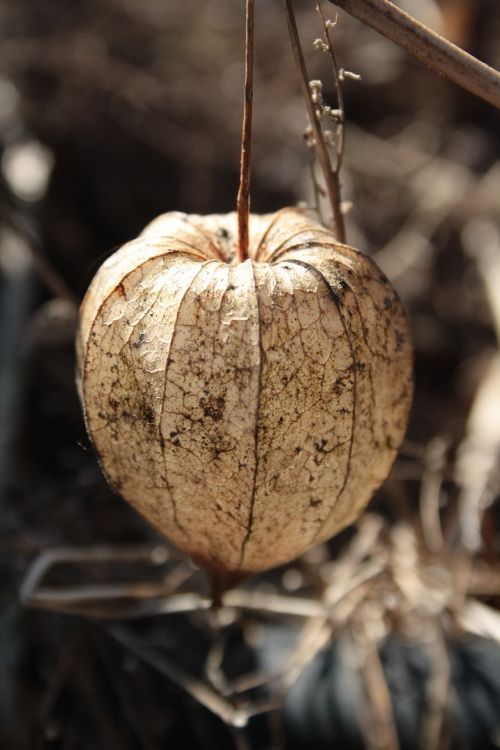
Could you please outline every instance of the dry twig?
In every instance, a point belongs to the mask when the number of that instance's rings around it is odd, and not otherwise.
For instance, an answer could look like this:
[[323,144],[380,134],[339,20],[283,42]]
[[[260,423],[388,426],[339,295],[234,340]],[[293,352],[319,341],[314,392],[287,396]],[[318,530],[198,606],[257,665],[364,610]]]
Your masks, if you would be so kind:
[[[284,0],[290,39],[300,76],[306,108],[311,125],[315,148],[323,176],[330,204],[333,212],[335,232],[337,239],[341,242],[345,242],[345,232],[344,221],[341,209],[340,189],[338,171],[332,167],[324,135],[321,126],[320,118],[311,93],[309,79],[296,21],[292,0]],[[329,49],[333,50],[330,42]]]
[[[345,112],[344,95],[339,68],[336,57],[331,33],[331,29],[335,27],[336,23],[326,20],[320,1],[316,0],[316,10],[320,17],[324,31],[324,39],[332,68],[338,108],[337,113],[337,137],[335,142],[336,152],[336,162],[334,167],[334,171],[337,175],[337,180],[342,165],[344,153],[345,133]],[[339,201],[341,197],[340,185],[339,187]]]
[[440,505],[440,498],[446,457],[447,443],[442,437],[437,437],[430,441],[427,447],[425,459],[425,466],[422,476],[420,487],[420,514],[422,529],[428,549],[432,552],[439,553],[442,549],[444,543],[439,513]]
[[427,687],[428,698],[426,712],[424,716],[421,744],[422,750],[445,750],[449,745],[446,740],[445,732],[447,711],[449,704],[450,687],[452,672],[451,665],[444,636],[440,628],[436,626],[434,635],[428,647],[430,660],[433,665],[431,677]]
[[496,107],[500,109],[500,73],[458,47],[413,18],[388,0],[329,0],[333,3],[400,46],[409,54],[438,73],[448,78]]

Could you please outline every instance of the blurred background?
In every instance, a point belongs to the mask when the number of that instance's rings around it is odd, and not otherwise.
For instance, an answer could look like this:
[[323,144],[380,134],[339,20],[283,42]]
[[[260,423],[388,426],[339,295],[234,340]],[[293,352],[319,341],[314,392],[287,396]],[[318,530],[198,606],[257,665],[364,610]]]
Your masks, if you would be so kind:
[[[416,395],[408,436],[392,475],[356,528],[292,565],[246,584],[249,590],[319,601],[336,591],[344,605],[309,649],[310,662],[299,678],[288,681],[284,708],[260,713],[244,728],[230,728],[184,689],[170,669],[163,673],[95,619],[28,610],[19,605],[19,586],[31,560],[54,545],[155,543],[154,534],[105,484],[85,432],[74,383],[74,337],[78,304],[102,259],[162,211],[223,212],[234,210],[238,180],[243,66],[243,0],[0,0],[0,740],[2,748],[120,749],[137,748],[465,748],[500,748],[500,466],[500,141],[500,113],[409,59],[401,50],[341,12],[335,38],[339,65],[362,76],[344,83],[347,123],[343,198],[353,204],[348,216],[348,242],[376,259],[396,287],[408,310],[415,343]],[[280,0],[258,0],[252,193],[253,211],[266,212],[311,199],[308,156],[303,137],[306,119]],[[276,676],[290,660],[298,630],[297,619],[266,614],[248,621],[242,616],[225,625],[221,668],[230,702],[235,697],[227,681],[249,669],[275,678],[261,681],[259,699],[276,693]],[[500,7],[497,0],[400,0],[397,4],[495,68],[500,69]],[[164,654],[205,680],[205,660],[214,658],[208,624],[195,616],[144,620],[132,635],[144,645],[160,644]],[[333,89],[324,57],[312,44],[322,31],[311,0],[295,3],[311,78],[324,80],[327,100]],[[377,573],[360,582],[356,576],[370,564]]]

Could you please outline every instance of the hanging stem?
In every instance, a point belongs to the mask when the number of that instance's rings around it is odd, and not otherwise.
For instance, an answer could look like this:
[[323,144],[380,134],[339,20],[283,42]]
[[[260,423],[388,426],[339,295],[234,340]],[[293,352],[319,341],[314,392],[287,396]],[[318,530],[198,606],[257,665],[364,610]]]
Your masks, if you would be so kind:
[[340,188],[338,173],[332,167],[328,150],[322,131],[320,119],[311,95],[308,75],[297,26],[292,0],[284,0],[290,38],[300,76],[306,107],[314,138],[316,151],[325,182],[326,188],[333,214],[336,238],[341,242],[345,242],[345,229],[343,216],[341,211]]
[[237,199],[238,243],[238,261],[243,262],[248,259],[249,239],[250,191],[251,151],[252,119],[253,89],[254,39],[254,0],[246,0],[245,67],[244,98],[244,105],[241,144],[240,169],[240,181]]

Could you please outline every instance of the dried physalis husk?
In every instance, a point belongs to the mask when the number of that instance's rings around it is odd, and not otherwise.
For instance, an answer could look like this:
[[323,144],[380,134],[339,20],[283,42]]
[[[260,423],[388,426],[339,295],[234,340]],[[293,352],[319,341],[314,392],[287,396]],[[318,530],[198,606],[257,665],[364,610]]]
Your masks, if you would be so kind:
[[373,262],[354,249],[336,242],[331,233],[297,209],[285,209],[273,215],[250,217],[250,260],[235,261],[236,215],[197,217],[172,212],[154,220],[139,238],[125,245],[104,263],[94,279],[82,305],[78,348],[82,398],[89,432],[109,482],[150,523],[205,567],[237,575],[260,571],[291,560],[312,545],[327,539],[355,520],[389,472],[405,431],[412,392],[412,353],[405,313],[390,283]]

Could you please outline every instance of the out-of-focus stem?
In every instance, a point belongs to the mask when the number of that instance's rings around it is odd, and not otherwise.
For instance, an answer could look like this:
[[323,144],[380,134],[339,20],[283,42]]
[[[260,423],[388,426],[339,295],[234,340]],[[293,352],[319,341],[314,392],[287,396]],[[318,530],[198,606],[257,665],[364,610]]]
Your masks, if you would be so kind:
[[376,30],[403,48],[406,52],[438,73],[444,76],[500,109],[500,73],[466,52],[427,27],[399,8],[389,0],[329,0],[362,22]]

